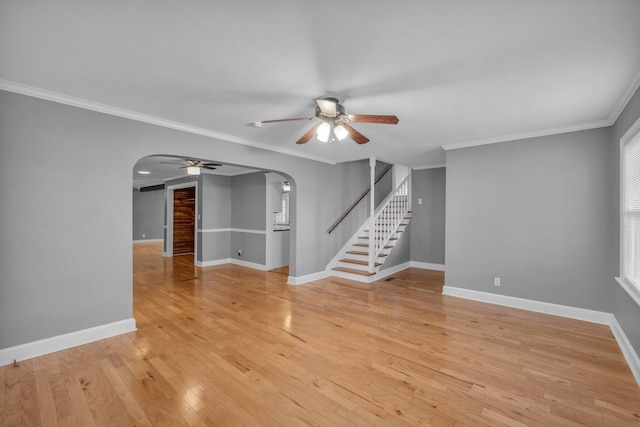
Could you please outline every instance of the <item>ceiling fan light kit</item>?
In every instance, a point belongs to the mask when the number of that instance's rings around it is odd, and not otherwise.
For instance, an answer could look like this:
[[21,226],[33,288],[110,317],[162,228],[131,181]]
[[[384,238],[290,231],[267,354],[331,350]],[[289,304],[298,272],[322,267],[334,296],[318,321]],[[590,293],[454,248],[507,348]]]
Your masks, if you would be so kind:
[[316,132],[318,140],[322,142],[328,142],[330,136],[331,130],[331,126],[328,122],[325,122],[321,123]]
[[200,168],[197,166],[188,166],[187,169],[187,174],[190,175],[200,175]]
[[262,124],[291,121],[308,120],[316,120],[322,122],[317,124],[304,134],[295,144],[305,144],[315,135],[319,141],[326,143],[335,141],[336,140],[341,141],[349,137],[358,144],[365,144],[370,140],[348,124],[349,122],[386,124],[397,124],[399,120],[397,116],[389,115],[347,115],[343,106],[336,98],[328,97],[316,99],[315,117],[307,118],[293,118],[287,119],[267,120],[260,122],[254,122],[256,127],[260,127]]

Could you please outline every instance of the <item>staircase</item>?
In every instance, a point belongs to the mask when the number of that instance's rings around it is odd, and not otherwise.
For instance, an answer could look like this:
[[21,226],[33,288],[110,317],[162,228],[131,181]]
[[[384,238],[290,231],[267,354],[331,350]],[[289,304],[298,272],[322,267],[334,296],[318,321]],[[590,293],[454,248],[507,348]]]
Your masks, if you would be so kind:
[[378,279],[378,272],[391,253],[409,224],[411,217],[410,174],[385,200],[375,212],[373,219],[373,233],[371,229],[372,218],[367,220],[334,258],[328,266],[334,276],[370,283]]

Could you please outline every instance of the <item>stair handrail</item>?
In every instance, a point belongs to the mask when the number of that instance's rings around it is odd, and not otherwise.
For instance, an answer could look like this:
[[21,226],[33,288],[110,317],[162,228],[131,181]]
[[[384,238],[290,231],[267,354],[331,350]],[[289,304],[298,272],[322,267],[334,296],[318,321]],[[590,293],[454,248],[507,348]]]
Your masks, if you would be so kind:
[[[369,268],[370,273],[374,271],[375,261],[389,241],[391,237],[396,231],[398,227],[406,217],[411,208],[411,174],[410,172],[394,191],[390,193],[374,214],[373,224],[369,230],[369,243],[370,247]],[[386,221],[380,221],[380,218],[384,213]],[[389,207],[396,208],[393,212]]]
[[[371,190],[371,188],[367,188],[362,194],[345,212],[328,230],[329,234],[337,228],[340,223],[344,220],[367,195]],[[378,183],[384,176],[392,167],[394,165],[388,164],[384,169],[378,176],[375,181],[374,185]]]

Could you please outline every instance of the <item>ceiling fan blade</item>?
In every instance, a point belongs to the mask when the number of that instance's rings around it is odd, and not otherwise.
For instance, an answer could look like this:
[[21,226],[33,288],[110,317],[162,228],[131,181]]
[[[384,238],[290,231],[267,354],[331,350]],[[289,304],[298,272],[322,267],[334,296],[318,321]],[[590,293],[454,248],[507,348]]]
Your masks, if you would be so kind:
[[283,119],[269,120],[265,120],[257,123],[265,124],[266,123],[274,123],[281,122],[294,121],[309,120],[313,120],[313,118],[291,118],[287,119]]
[[206,162],[208,163],[201,163],[199,164],[203,167],[220,167],[224,165],[217,163],[212,163]]
[[296,143],[297,144],[304,144],[306,143],[316,134],[317,130],[321,123],[319,123],[314,126],[301,137]]
[[330,117],[335,117],[337,114],[337,100],[331,99],[316,99],[319,108],[323,115]]
[[203,169],[213,170],[217,169],[216,167],[207,165],[200,165],[199,167]]
[[344,124],[341,126],[343,126],[347,129],[349,133],[349,137],[359,144],[364,144],[368,142],[370,140],[355,129],[349,125],[348,124]]
[[352,122],[368,123],[385,124],[397,124],[399,121],[398,117],[394,115],[349,115],[349,120]]

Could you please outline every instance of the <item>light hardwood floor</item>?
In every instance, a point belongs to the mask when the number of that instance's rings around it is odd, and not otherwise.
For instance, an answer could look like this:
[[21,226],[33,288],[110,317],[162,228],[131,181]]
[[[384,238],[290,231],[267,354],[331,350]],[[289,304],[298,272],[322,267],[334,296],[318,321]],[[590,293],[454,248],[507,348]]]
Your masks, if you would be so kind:
[[135,244],[134,249],[134,313],[139,331],[0,368],[0,421],[7,427],[24,425],[107,426],[145,425],[396,426],[426,425],[511,426],[638,426],[640,422],[640,392],[608,327],[440,295],[444,276],[439,272],[411,268],[375,284],[365,285],[340,279],[326,279],[296,287],[286,285],[286,276],[277,272],[264,272],[231,265],[195,268],[189,255],[164,260],[160,244]]

